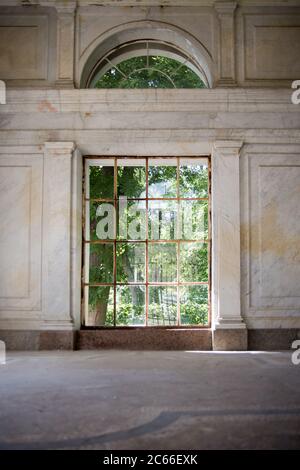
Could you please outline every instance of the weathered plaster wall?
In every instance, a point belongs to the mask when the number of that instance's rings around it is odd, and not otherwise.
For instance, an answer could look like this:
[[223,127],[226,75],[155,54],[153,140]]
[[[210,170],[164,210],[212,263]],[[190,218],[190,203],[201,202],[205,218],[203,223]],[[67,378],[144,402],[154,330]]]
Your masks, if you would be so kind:
[[7,86],[31,86],[35,87],[54,86],[56,78],[57,37],[57,13],[54,8],[42,7],[16,7],[0,6],[0,78],[6,82]]
[[[212,155],[215,176],[213,191],[215,224],[214,253],[214,326],[218,329],[243,329],[243,321],[251,329],[300,329],[299,265],[300,245],[299,189],[300,185],[300,106],[291,103],[291,81],[300,77],[300,9],[294,1],[267,7],[250,6],[247,1],[218,4],[208,1],[201,7],[131,7],[90,6],[84,1],[63,3],[51,1],[32,7],[3,6],[0,10],[0,76],[8,85],[7,104],[0,107],[0,206],[1,220],[0,247],[0,330],[72,330],[80,325],[81,239],[81,155]],[[200,57],[206,52],[212,75],[213,90],[79,90],[80,74],[91,50],[117,30],[123,39],[127,33],[149,31],[157,23],[172,24],[170,31],[182,31],[183,42],[193,36]],[[231,249],[237,269],[234,276],[229,277],[227,257]],[[24,59],[24,42],[28,50],[28,63]],[[234,246],[226,236],[229,232],[234,235]],[[219,339],[221,345],[230,340],[225,335]],[[220,168],[226,170],[226,178],[222,178]],[[161,40],[166,33],[166,28],[161,29]],[[235,308],[229,312],[230,300]]]
[[245,86],[289,86],[291,80],[300,77],[300,10],[298,1],[267,1],[255,2],[247,0],[233,1],[185,1],[183,6],[178,6],[181,2],[159,2],[151,1],[137,2],[117,1],[95,1],[34,1],[22,6],[18,0],[2,0],[0,8],[0,76],[10,86],[51,87],[62,87],[79,86],[83,70],[93,51],[98,47],[100,55],[130,39],[149,38],[172,42],[184,48],[198,59],[207,63],[210,69],[212,86],[234,85]]
[[[81,157],[79,153],[73,155],[71,141],[81,154],[117,155],[186,155],[213,154],[214,142],[219,141],[242,145],[239,160],[240,175],[241,259],[241,314],[250,328],[300,328],[298,285],[299,281],[299,205],[300,109],[292,103],[290,90],[182,90],[132,91],[116,90],[30,91],[8,90],[8,102],[1,110],[0,151],[3,199],[2,204],[3,220],[7,221],[2,234],[1,306],[0,321],[1,328],[71,328],[80,321],[80,300],[78,296],[80,281],[80,225],[81,221],[80,186]],[[230,169],[227,181],[220,172],[218,183],[213,188],[213,197],[218,187],[222,189],[220,202],[215,203],[216,214],[236,183]],[[232,291],[225,288],[225,302],[232,302]],[[218,263],[225,250],[221,250],[216,258]],[[44,145],[47,141],[58,142],[49,147]],[[225,205],[225,219],[231,209]],[[44,268],[48,258],[51,266]],[[223,270],[227,267],[225,255]],[[23,282],[16,283],[19,275]],[[70,297],[70,284],[74,286]],[[78,257],[71,261],[71,254]],[[23,240],[18,243],[19,233]]]
[[243,310],[248,326],[257,328],[262,327],[278,328],[291,327],[299,328],[300,299],[299,292],[300,266],[300,225],[299,221],[300,199],[300,172],[299,147],[292,145],[262,145],[256,146],[250,145],[245,150],[241,160],[243,180],[242,225],[243,245],[243,283],[242,290]]

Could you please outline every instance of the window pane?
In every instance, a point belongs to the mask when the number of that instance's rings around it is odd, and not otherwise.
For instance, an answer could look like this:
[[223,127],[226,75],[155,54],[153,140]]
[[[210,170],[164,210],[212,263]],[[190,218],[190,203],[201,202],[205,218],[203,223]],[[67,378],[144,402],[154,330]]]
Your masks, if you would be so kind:
[[177,197],[177,159],[175,158],[173,159],[149,159],[149,167],[148,186],[149,184],[148,193],[148,198],[164,198],[166,197],[171,198]]
[[105,160],[101,162],[97,163],[92,161],[89,162],[89,189],[89,198],[112,199],[114,196],[114,160],[112,159],[110,160]]
[[85,287],[86,311],[86,326],[113,326],[114,323],[113,318],[114,303],[113,300],[113,287],[102,286],[100,287]]
[[146,236],[146,201],[130,201],[126,199],[120,198],[118,202],[117,209],[118,237],[118,239],[123,240],[145,240]]
[[124,75],[128,76],[132,76],[131,75],[135,69],[139,70],[145,68],[147,65],[147,57],[143,56],[139,56],[134,58],[123,61],[119,64],[118,63],[118,67]]
[[180,197],[190,198],[203,198],[208,197],[208,165],[207,159],[180,159],[180,172],[179,181],[180,193]]
[[[177,166],[178,158],[147,158],[134,158],[108,158],[86,159],[85,195],[85,247],[84,286],[85,324],[92,326],[114,326],[114,304],[116,310],[115,324],[121,326],[149,325],[176,326],[180,324],[179,307],[182,315],[181,325],[208,324],[209,266],[209,205],[208,158],[179,158],[179,176]],[[116,188],[118,199],[114,200],[114,165],[117,161]],[[147,195],[146,178],[149,182]],[[98,286],[94,284],[107,284]]]
[[177,324],[177,288],[170,286],[149,286],[149,297],[148,320],[148,325],[153,326],[165,325],[166,326],[173,326]]
[[149,230],[148,234],[150,240],[170,240],[177,239],[177,220],[178,206],[177,202],[173,201],[149,201],[148,222]]
[[113,283],[113,244],[87,244],[86,247],[86,263],[89,259],[89,279],[85,281],[91,283]]
[[94,241],[99,240],[113,240],[115,237],[115,232],[114,228],[115,224],[115,209],[113,203],[107,202],[90,202],[89,204],[90,208],[89,212],[90,216],[89,223],[90,221],[90,228],[89,232],[90,236],[90,240]]
[[135,244],[131,243],[117,243],[117,255],[116,259],[117,265],[117,282],[127,283],[128,282],[145,282],[145,243],[139,243]]
[[208,282],[208,243],[180,243],[180,282]]
[[179,225],[178,238],[185,240],[206,240],[208,237],[208,201],[180,201],[180,221]]
[[180,288],[180,307],[181,325],[204,325],[208,324],[208,285],[199,285],[197,286],[186,286]]
[[116,317],[116,322],[117,326],[132,326],[145,325],[146,318],[145,313],[145,286],[117,286],[116,301],[117,308]]
[[154,244],[149,244],[148,249],[149,277],[149,282],[177,282],[177,243],[156,243]]
[[118,160],[117,188],[118,197],[122,196],[126,196],[128,198],[146,198],[146,165],[144,159],[127,159],[125,160]]
[[[114,65],[103,74],[103,64],[107,65],[105,61],[101,63],[100,68],[96,67],[94,75],[90,83],[91,88],[126,88],[130,89],[163,88],[205,88],[206,86],[196,72],[188,57],[182,56],[182,61],[178,61],[173,58],[157,55],[157,45],[148,41],[139,44],[138,48],[141,55],[136,57],[132,57],[123,61],[117,56],[115,50],[108,58]],[[125,55],[132,52],[134,45],[129,42],[126,46],[122,46],[122,50]]]

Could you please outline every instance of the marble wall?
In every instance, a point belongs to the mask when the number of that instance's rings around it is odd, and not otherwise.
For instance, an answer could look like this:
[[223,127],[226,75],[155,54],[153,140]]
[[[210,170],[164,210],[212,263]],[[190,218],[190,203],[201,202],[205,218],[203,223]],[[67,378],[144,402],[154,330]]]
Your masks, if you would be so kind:
[[43,155],[35,151],[31,152],[11,153],[9,148],[8,151],[0,155],[1,220],[0,243],[0,257],[1,261],[0,280],[0,321],[15,326],[19,324],[26,325],[27,320],[33,323],[40,318],[42,307],[41,276],[41,253],[42,239],[41,235],[42,211],[43,163]]
[[80,326],[81,262],[81,199],[82,155],[212,155],[213,273],[213,324],[217,329],[270,328],[300,328],[300,308],[297,288],[300,280],[299,263],[299,218],[300,107],[291,103],[291,90],[237,89],[194,90],[139,90],[66,90],[62,91],[36,90],[8,90],[6,105],[2,106],[0,115],[1,213],[5,223],[1,232],[1,295],[0,328],[67,330]]
[[244,281],[243,288],[244,315],[247,319],[249,326],[267,326],[281,328],[299,327],[300,296],[299,291],[300,267],[299,261],[300,251],[300,226],[299,222],[300,198],[300,171],[299,148],[292,145],[266,146],[250,146],[243,155],[244,176],[247,182],[244,195],[243,214],[243,249],[244,253],[243,264]]
[[[183,3],[176,0],[166,2],[113,0],[91,2],[87,0],[54,1],[36,0],[33,5],[20,6],[19,0],[2,0],[0,7],[0,78],[6,80],[8,86],[62,88],[84,85],[86,80],[85,69],[91,70],[96,61],[108,51],[127,41],[148,38],[172,43],[194,57],[208,71],[210,86],[242,86],[284,87],[290,85],[290,81],[300,77],[300,7],[297,1],[269,1],[254,2],[247,0],[228,1],[198,0]],[[97,49],[97,57],[92,55]]]
[[7,86],[32,86],[37,87],[54,85],[56,77],[56,65],[54,69],[57,54],[56,47],[56,22],[57,22],[55,9],[46,7],[12,8],[5,6],[5,2],[1,2],[0,11],[0,78],[6,82]]
[[[299,265],[300,215],[299,211],[300,165],[300,106],[291,103],[291,80],[299,78],[300,11],[293,1],[286,5],[259,8],[246,1],[217,4],[207,1],[203,9],[191,5],[185,9],[175,6],[168,8],[89,6],[83,2],[42,2],[40,7],[1,6],[0,11],[0,77],[8,83],[7,103],[0,106],[0,208],[1,220],[0,243],[0,330],[25,330],[68,331],[79,328],[81,311],[81,223],[82,155],[140,155],[167,156],[212,155],[213,272],[213,325],[219,332],[219,346],[235,336],[228,330],[263,329],[300,329]],[[77,90],[89,52],[116,31],[115,40],[158,23],[173,24],[168,33],[178,38],[178,30],[187,31],[182,36],[183,44],[191,35],[200,46],[198,51],[211,67],[212,90]],[[22,60],[24,40],[28,46],[28,63]],[[239,335],[236,343],[240,349],[246,347]],[[123,27],[131,18],[135,28]],[[10,43],[10,35],[16,35],[16,42]],[[144,23],[139,30],[137,23]]]

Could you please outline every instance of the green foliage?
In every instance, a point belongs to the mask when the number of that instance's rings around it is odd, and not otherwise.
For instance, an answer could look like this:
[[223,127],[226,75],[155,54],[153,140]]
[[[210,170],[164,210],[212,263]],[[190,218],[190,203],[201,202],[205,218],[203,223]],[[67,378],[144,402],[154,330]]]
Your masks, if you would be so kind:
[[143,325],[145,322],[145,310],[144,306],[134,305],[132,303],[119,303],[117,310],[117,325],[128,326],[134,326]]
[[97,287],[93,287],[89,288],[89,301],[90,305],[95,305],[98,303],[102,303],[107,302],[109,295],[110,291],[110,287],[103,286],[99,286]]
[[208,196],[208,168],[204,166],[197,165],[195,166],[180,166],[180,197],[193,197],[204,198]]
[[111,297],[112,288],[107,286],[100,286],[96,287],[89,287],[89,316],[88,320],[91,324],[96,325],[102,325],[113,326],[113,305]]
[[146,190],[146,176],[145,167],[118,167],[117,181],[117,185],[118,197],[122,196],[126,196],[128,198],[137,198],[141,197],[142,192]]
[[90,170],[89,175],[86,175],[87,179],[89,176],[90,194],[90,199],[113,199],[114,195],[114,167],[112,163],[112,166],[89,166]]
[[125,283],[132,282],[145,282],[145,244],[141,244],[125,243],[127,244],[118,243],[116,250],[117,278],[117,282]]
[[195,301],[189,303],[186,305],[182,306],[181,311],[181,325],[206,325],[208,322],[208,304],[199,304]]
[[89,275],[89,283],[113,283],[113,244],[90,244],[90,252]]
[[[180,281],[191,282],[207,282],[209,270],[207,253],[208,243],[184,243],[184,238],[180,245],[180,260],[179,267]],[[117,281],[125,283],[134,281],[143,283],[145,280],[145,244],[117,243]],[[145,325],[145,288],[140,286],[117,287],[117,325]],[[176,245],[168,244],[154,244],[149,246],[149,282],[176,282]],[[207,286],[188,286],[181,293],[181,324],[188,325],[207,324],[208,314],[208,299]],[[166,288],[160,287],[156,289],[151,286],[152,292],[148,311],[149,325],[177,325],[177,309],[176,288],[174,288],[175,297],[163,293]],[[89,283],[113,283],[113,243],[98,244],[90,243]],[[206,167],[189,165],[180,167],[180,196],[185,197],[208,197],[208,175]],[[89,305],[96,325],[113,325],[113,286],[89,287]],[[139,197],[145,192],[145,167],[118,167],[118,196]],[[113,198],[113,166],[98,167],[90,166],[90,199]],[[149,188],[154,187],[163,192],[160,197],[176,197],[176,167],[166,166],[149,166]],[[187,221],[196,227],[203,209],[205,215],[204,230],[196,232],[196,237],[200,239],[207,237],[208,225],[208,201],[182,201],[183,210],[187,208],[183,203],[190,203],[195,210],[192,220]],[[96,226],[99,220],[95,213],[100,202],[90,201],[90,212],[91,241],[97,240]],[[162,224],[162,235],[167,232],[172,221]],[[165,202],[172,209],[176,201]],[[149,220],[152,218],[149,211]],[[141,251],[136,250],[137,245]]]
[[149,197],[177,197],[177,190],[176,186],[177,182],[177,168],[174,166],[149,166]]
[[188,67],[173,59],[161,56],[150,56],[148,64],[146,55],[125,60],[109,70],[95,83],[95,88],[129,88],[133,89],[158,88],[205,88],[203,81]]
[[180,257],[180,273],[181,281],[188,282],[208,282],[208,250],[207,243],[185,243],[181,244]]
[[208,323],[208,287],[204,285],[197,286],[196,285],[183,288],[181,292],[181,324],[192,325],[202,324],[204,325]]
[[117,325],[121,325],[125,326],[132,325],[141,325],[145,324],[145,288],[138,286],[124,286],[118,287],[117,294],[117,314],[116,318],[117,322]]
[[158,244],[150,244],[148,249],[149,267],[149,282],[176,282],[177,274],[177,248],[176,244],[172,243],[160,243]]
[[149,306],[149,321],[150,325],[156,326],[169,326],[167,325],[173,326],[177,325],[177,305],[169,305],[165,306],[160,303],[151,303]]
[[182,231],[182,238],[186,240],[206,240],[208,237],[208,201],[196,201],[186,200],[181,202],[181,212],[180,214],[182,223],[181,227]]

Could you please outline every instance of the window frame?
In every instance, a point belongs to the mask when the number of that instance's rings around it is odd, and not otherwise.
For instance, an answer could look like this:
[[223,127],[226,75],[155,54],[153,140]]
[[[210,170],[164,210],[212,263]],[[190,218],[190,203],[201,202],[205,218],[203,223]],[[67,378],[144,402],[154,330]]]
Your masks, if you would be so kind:
[[[203,83],[205,88],[209,88],[209,80],[203,66],[195,58],[194,53],[190,53],[171,42],[148,38],[146,39],[136,39],[127,41],[108,51],[97,60],[89,72],[84,85],[85,88],[94,88],[97,81],[113,66],[117,66],[122,62],[131,58],[154,55],[174,59],[185,65],[196,74]],[[129,48],[129,51],[125,51]]]
[[[81,325],[81,329],[128,329],[147,328],[170,329],[210,329],[212,322],[212,225],[211,202],[211,155],[187,156],[183,155],[177,156],[151,156],[97,155],[85,155],[83,159],[82,222],[82,260]],[[129,202],[134,200],[145,201],[146,207],[146,233],[145,240],[131,240],[117,239],[117,225],[115,220],[114,239],[92,241],[86,239],[86,233],[87,227],[86,220],[89,215],[89,204],[91,200],[95,202],[106,202],[113,203],[115,210],[118,202],[117,185],[117,178],[118,160],[145,160],[146,188],[145,198],[128,198]],[[208,231],[207,238],[201,240],[169,239],[149,240],[148,225],[148,208],[149,201],[175,201],[179,204],[181,200],[192,201],[208,201]],[[116,325],[116,296],[117,286],[129,286],[144,286],[146,291],[145,300],[145,307],[146,323],[142,325]],[[144,243],[146,247],[145,270],[145,281],[121,283],[116,281],[117,252],[116,247],[118,243]],[[208,279],[204,282],[179,282],[179,249],[180,243],[206,243],[208,256]],[[177,282],[149,282],[148,255],[149,244],[159,244],[174,243],[177,247]],[[177,287],[177,325],[148,325],[149,293],[149,286],[160,287]],[[190,197],[180,197],[179,193],[180,161],[185,159],[194,160],[207,159],[208,175],[208,192],[207,197],[196,198]],[[179,288],[192,286],[208,285],[208,318],[206,324],[180,324],[180,299]],[[109,283],[85,283],[85,276],[87,267],[86,260],[86,245],[91,243],[98,244],[113,244],[113,282]],[[177,196],[170,198],[149,197],[149,185],[148,176],[149,160],[169,160],[176,160],[177,174]],[[113,287],[114,311],[114,325],[86,325],[86,300],[88,306],[88,299],[86,299],[86,291],[89,286],[102,287]],[[92,160],[113,160],[114,174],[114,198],[92,198],[86,197],[87,182],[89,181],[88,164]]]

